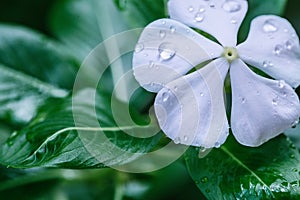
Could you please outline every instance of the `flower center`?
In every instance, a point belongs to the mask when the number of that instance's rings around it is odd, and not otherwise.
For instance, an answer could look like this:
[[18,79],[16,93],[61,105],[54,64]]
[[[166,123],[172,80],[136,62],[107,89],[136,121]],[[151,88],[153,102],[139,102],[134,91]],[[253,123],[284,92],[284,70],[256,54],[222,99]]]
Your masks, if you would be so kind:
[[230,64],[232,62],[236,59],[240,57],[239,56],[236,48],[232,47],[224,47],[224,50],[223,55],[227,60]]

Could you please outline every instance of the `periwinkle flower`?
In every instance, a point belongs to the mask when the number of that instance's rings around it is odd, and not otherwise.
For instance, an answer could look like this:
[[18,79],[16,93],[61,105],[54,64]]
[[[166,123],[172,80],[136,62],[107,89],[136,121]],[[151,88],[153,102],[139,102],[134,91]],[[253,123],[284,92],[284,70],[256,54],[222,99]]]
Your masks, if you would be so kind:
[[[246,146],[258,146],[276,136],[297,123],[300,115],[300,108],[299,99],[293,88],[297,87],[300,83],[300,57],[299,40],[295,31],[288,21],[280,17],[272,15],[258,16],[252,21],[248,38],[242,44],[237,44],[237,34],[242,21],[247,11],[248,3],[244,0],[169,0],[168,7],[171,19],[162,19],[155,21],[147,26],[141,35],[133,57],[133,67],[135,76],[140,85],[149,91],[158,93],[154,104],[156,115],[160,126],[164,133],[176,143],[203,147],[207,148],[218,147],[225,142],[230,129],[226,113],[224,93],[224,83],[227,76],[231,83],[232,98],[231,103],[231,130],[237,141]],[[255,73],[252,69],[266,73],[273,78],[266,78]],[[201,30],[202,35],[189,27]],[[211,41],[209,35],[215,38]]]

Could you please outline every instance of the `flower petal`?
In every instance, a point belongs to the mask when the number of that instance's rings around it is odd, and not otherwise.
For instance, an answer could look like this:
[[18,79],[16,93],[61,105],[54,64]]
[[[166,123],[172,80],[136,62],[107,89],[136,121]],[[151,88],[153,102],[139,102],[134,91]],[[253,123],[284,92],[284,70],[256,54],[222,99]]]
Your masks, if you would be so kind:
[[300,116],[300,106],[298,96],[291,87],[283,81],[277,81],[265,78],[258,75],[251,71],[245,63],[239,59],[233,62],[230,71],[232,94],[232,101],[231,124],[232,130],[235,137],[241,144],[248,146],[258,146],[281,133],[296,123]]
[[284,80],[292,86],[295,87],[299,86],[300,82],[300,55],[299,40],[295,31],[291,25],[287,20],[277,16],[269,15],[256,17],[252,22],[250,32],[246,41],[237,47],[241,58],[247,63],[260,69],[276,79],[280,79]]
[[222,47],[214,42],[213,42],[202,36],[185,25],[173,20],[167,19],[161,19],[152,23],[145,28],[138,42],[133,58],[133,67],[135,76],[138,82],[146,89],[153,92],[158,92],[166,84],[185,74],[195,66],[203,62],[219,56],[222,54]]
[[233,47],[236,46],[237,40],[237,35],[240,25],[243,20],[248,8],[248,4],[246,0],[212,0],[208,1],[198,0],[169,0],[168,5],[169,13],[171,18],[177,20],[190,26],[204,31],[210,34],[216,38],[223,46],[229,46]]
[[167,136],[172,139],[175,143],[179,143],[187,145],[200,146],[207,148],[218,147],[225,142],[228,135],[228,123],[224,104],[223,89],[223,85],[229,66],[228,62],[223,58],[219,58],[197,71],[175,80],[165,86],[158,94],[155,101],[155,110],[160,126]]

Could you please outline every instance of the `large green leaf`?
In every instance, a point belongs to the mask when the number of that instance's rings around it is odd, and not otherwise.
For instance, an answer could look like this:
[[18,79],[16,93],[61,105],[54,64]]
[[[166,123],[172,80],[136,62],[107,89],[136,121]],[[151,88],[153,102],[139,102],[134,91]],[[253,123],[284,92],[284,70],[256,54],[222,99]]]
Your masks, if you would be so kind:
[[[0,149],[0,160],[3,165],[20,168],[24,168],[41,166],[46,167],[85,168],[95,168],[123,164],[128,162],[151,150],[157,143],[161,136],[160,134],[147,138],[137,138],[130,136],[123,132],[115,123],[110,108],[110,95],[103,93],[97,95],[96,100],[97,104],[94,108],[90,94],[90,90],[85,90],[74,97],[83,100],[72,106],[71,99],[55,99],[51,100],[43,107],[39,110],[39,114],[31,123],[31,125],[18,132],[15,132]],[[102,127],[91,127],[90,121],[93,121],[93,114],[95,108],[97,115],[97,119]],[[73,113],[83,121],[77,122],[75,126]],[[127,127],[127,131],[135,131],[136,127]]]
[[9,25],[0,25],[0,75],[0,118],[14,124],[22,124],[28,122],[35,114],[37,109],[44,101],[50,97],[63,97],[67,95],[67,89],[72,88],[76,70],[76,66],[71,57],[63,52],[63,48],[58,44],[54,42],[42,35],[26,28]]
[[208,199],[286,199],[300,199],[300,156],[299,152],[291,142],[282,135],[257,148],[251,148],[240,145],[234,139],[230,138],[225,145],[218,149],[213,149],[205,158],[199,159],[199,149],[195,148],[190,148],[185,156],[186,161],[190,174],[199,188]]

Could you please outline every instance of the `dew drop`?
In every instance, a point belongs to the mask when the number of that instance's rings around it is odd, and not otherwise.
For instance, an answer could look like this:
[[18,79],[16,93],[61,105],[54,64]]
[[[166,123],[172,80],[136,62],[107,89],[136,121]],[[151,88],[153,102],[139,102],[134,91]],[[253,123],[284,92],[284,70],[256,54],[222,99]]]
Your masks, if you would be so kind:
[[292,143],[291,145],[290,143],[290,148],[292,149],[296,149],[296,146]]
[[276,45],[274,50],[274,54],[277,55],[281,55],[281,54],[283,50],[283,46],[281,45]]
[[231,24],[237,24],[237,20],[234,18],[233,17],[230,21]]
[[204,93],[201,92],[200,95],[202,98],[204,95]]
[[176,86],[174,86],[174,90],[175,92],[178,91],[178,87]]
[[171,33],[175,33],[176,29],[174,26],[170,26],[170,29]]
[[244,104],[246,101],[246,99],[244,98],[241,99],[242,104]]
[[274,66],[272,62],[270,61],[263,61],[263,67],[265,68]]
[[163,38],[161,39],[165,38],[166,34],[166,31],[162,30],[160,30],[159,34],[160,38]]
[[284,88],[285,84],[285,81],[283,80],[279,80],[278,82],[278,86],[280,89]]
[[205,11],[205,7],[204,6],[200,6],[199,9],[199,13],[204,13]]
[[206,193],[210,193],[210,189],[206,189],[205,191]]
[[191,5],[188,9],[189,12],[193,12],[194,11],[194,7],[192,6]]
[[195,184],[199,185],[197,184],[201,183],[197,180],[195,180]]
[[[216,148],[219,148],[220,147],[220,143],[218,142],[216,142],[215,145]],[[219,132],[221,131],[219,130],[218,130]]]
[[292,128],[296,128],[296,127],[299,122],[299,120],[294,120],[296,121],[292,122],[291,126]]
[[204,19],[204,14],[203,14],[199,12],[197,13],[196,14],[194,18],[195,22],[202,22]]
[[166,21],[163,20],[161,23],[164,25],[166,24]]
[[159,47],[159,49],[158,49],[160,57],[164,60],[168,60],[174,57],[176,53],[175,49],[172,44],[168,43],[162,43]]
[[177,136],[174,140],[175,145],[176,144],[179,144],[180,142],[180,138],[178,137]]
[[278,105],[278,102],[276,98],[275,97],[272,101],[272,105],[274,105],[274,106]]
[[266,20],[263,26],[263,28],[264,32],[268,33],[272,33],[277,31],[278,29],[274,24],[273,20]]
[[156,64],[152,61],[149,62],[149,67],[150,69],[154,67],[155,65]]
[[206,177],[201,178],[201,183],[207,183],[209,181],[208,177],[204,176]]
[[289,40],[285,43],[285,47],[287,50],[291,50],[293,46],[293,43]]
[[215,8],[215,4],[214,3],[210,3],[209,6],[211,8]]
[[229,0],[225,2],[222,7],[224,10],[231,13],[236,12],[241,10],[241,6],[238,2],[231,0]]
[[188,137],[185,135],[183,138],[184,142],[187,142],[188,141]]
[[162,95],[162,100],[163,102],[167,102],[170,96],[169,92],[164,92]]
[[142,50],[143,52],[144,46],[142,43],[138,43],[135,48],[135,52],[138,53],[140,53]]
[[290,157],[291,158],[295,158],[295,155],[294,154],[290,154],[289,158]]

